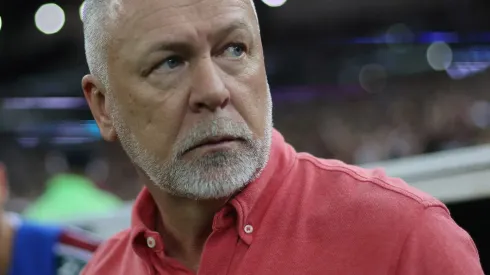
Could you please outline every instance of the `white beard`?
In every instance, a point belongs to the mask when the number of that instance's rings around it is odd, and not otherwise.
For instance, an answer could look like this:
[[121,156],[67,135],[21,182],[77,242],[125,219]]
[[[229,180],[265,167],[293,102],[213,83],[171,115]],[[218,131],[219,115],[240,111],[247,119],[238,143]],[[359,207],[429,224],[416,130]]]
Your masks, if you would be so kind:
[[[176,196],[194,199],[211,199],[224,198],[232,195],[243,188],[258,177],[268,162],[272,140],[272,99],[269,91],[267,101],[267,115],[264,133],[262,139],[254,139],[253,134],[245,123],[240,123],[227,119],[221,118],[196,125],[186,137],[176,143],[172,152],[172,156],[167,161],[163,161],[143,147],[121,118],[116,108],[111,108],[112,117],[115,129],[122,146],[133,163],[142,169],[153,183],[164,191]],[[185,160],[181,157],[183,152],[205,138],[218,135],[229,135],[245,139],[244,144],[233,150],[211,153],[201,157],[190,160]]]

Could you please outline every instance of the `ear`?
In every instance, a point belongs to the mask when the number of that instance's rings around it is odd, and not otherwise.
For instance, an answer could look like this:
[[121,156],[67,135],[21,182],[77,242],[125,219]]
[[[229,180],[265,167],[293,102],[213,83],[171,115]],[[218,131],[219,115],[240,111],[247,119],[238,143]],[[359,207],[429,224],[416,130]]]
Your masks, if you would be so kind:
[[93,116],[99,128],[102,137],[107,141],[114,141],[118,138],[115,130],[113,126],[113,122],[109,114],[108,109],[106,102],[106,92],[104,86],[92,75],[85,75],[82,80],[82,88],[86,99]]
[[8,196],[8,183],[6,169],[5,165],[2,163],[0,163],[0,206],[5,202]]

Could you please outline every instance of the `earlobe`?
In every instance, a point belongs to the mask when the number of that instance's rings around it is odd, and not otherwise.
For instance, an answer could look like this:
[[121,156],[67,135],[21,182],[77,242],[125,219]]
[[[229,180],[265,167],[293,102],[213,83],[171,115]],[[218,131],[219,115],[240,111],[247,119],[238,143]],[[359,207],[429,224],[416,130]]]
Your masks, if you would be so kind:
[[117,140],[117,134],[114,128],[112,126],[111,128],[107,134],[105,138],[106,142],[107,141],[113,142]]

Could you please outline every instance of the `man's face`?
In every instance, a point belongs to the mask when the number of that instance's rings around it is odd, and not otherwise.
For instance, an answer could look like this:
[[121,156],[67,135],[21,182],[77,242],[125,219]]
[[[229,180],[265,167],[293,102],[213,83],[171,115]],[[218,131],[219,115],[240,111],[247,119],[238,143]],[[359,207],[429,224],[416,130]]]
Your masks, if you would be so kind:
[[[158,186],[175,195],[201,199],[226,197],[234,193],[256,177],[267,161],[270,148],[272,128],[272,104],[268,88],[258,24],[250,0],[126,0],[119,3],[118,16],[111,31],[111,39],[108,52],[109,86],[105,97],[92,97],[89,102],[103,135],[107,140],[118,139],[133,162]],[[93,108],[103,108],[107,114],[105,122],[101,111]],[[88,86],[84,83],[86,93]],[[203,142],[208,145],[199,146]]]

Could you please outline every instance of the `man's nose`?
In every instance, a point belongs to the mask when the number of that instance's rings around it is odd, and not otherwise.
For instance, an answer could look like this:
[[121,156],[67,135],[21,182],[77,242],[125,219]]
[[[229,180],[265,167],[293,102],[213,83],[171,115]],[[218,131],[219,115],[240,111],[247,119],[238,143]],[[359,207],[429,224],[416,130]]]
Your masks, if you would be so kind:
[[219,68],[214,63],[211,57],[201,59],[194,69],[189,103],[190,107],[193,112],[201,112],[205,110],[213,112],[220,108],[223,109],[229,104],[230,98],[230,94],[223,80],[223,75]]

